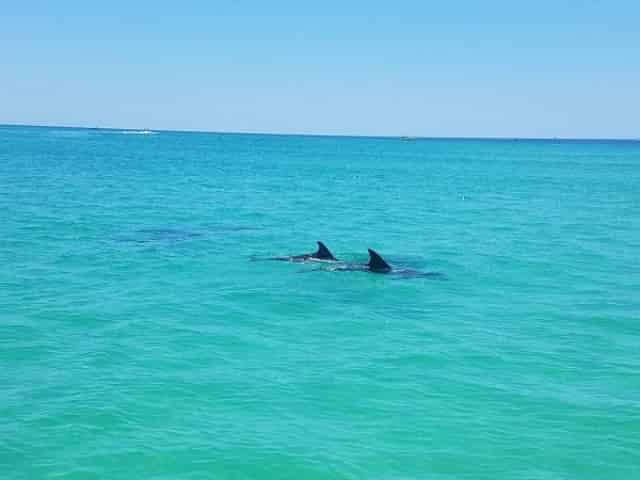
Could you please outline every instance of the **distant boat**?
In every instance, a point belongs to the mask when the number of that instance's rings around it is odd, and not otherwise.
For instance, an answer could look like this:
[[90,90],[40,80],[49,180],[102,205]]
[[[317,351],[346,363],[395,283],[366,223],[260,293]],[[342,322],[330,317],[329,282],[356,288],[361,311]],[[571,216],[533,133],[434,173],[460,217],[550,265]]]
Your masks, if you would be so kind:
[[416,140],[417,137],[403,136],[399,138],[403,141],[412,141]]

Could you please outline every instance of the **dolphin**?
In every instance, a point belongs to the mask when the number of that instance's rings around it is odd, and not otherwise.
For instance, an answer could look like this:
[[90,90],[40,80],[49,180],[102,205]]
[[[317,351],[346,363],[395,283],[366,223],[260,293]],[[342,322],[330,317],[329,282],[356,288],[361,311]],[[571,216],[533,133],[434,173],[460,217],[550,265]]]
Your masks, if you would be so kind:
[[405,268],[396,268],[391,265],[378,253],[372,249],[368,249],[369,259],[368,263],[362,263],[342,264],[328,270],[333,271],[361,271],[378,274],[389,274],[401,278],[446,278],[444,274],[439,272],[428,272]]
[[[263,260],[271,260],[295,262],[313,262],[311,261],[320,262],[338,262],[338,260],[326,246],[323,242],[317,240],[318,248],[315,252],[295,255],[272,257]],[[252,257],[252,260],[261,260],[258,258]]]

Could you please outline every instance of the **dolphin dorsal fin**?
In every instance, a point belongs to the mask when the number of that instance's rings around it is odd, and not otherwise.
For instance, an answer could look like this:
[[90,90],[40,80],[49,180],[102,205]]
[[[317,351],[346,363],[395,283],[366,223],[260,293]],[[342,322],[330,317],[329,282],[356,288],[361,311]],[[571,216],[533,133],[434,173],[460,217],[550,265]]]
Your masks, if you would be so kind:
[[326,246],[323,242],[319,241],[317,242],[318,246],[318,250],[317,251],[314,255],[315,258],[327,260],[336,260],[336,259],[331,252]]
[[369,269],[374,272],[386,273],[392,270],[391,266],[376,252],[372,249],[368,249],[370,259],[368,265]]

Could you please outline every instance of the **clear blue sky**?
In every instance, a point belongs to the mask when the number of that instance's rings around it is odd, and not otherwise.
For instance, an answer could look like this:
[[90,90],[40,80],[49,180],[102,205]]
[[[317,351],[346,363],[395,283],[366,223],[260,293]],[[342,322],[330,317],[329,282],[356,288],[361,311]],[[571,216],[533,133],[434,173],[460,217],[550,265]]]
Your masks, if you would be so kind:
[[196,130],[386,135],[640,138],[640,2],[636,1],[392,1],[383,2],[223,1],[6,1],[0,4],[0,123],[12,123]]

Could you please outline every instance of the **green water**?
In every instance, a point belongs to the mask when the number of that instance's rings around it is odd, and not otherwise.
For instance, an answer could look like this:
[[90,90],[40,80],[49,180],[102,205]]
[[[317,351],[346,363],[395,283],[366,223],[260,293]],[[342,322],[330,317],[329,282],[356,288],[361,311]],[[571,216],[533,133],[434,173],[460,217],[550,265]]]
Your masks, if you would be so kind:
[[[640,142],[420,140],[171,133],[148,135],[96,130],[0,127],[0,477],[4,479],[546,479],[640,479]],[[322,239],[338,257],[363,262],[370,246],[396,266],[443,272],[448,280],[400,279],[363,272],[312,271],[313,266],[280,262],[250,262],[251,255],[269,256],[311,252]]]

